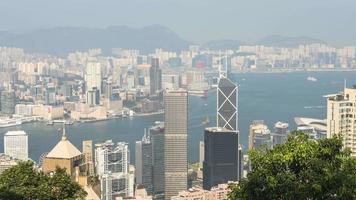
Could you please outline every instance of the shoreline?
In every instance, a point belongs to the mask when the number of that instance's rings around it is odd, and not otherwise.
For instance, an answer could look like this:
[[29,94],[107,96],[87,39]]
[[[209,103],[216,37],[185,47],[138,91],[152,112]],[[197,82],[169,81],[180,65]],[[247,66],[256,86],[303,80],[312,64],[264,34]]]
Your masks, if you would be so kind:
[[338,72],[356,72],[356,69],[299,69],[277,69],[275,70],[270,70],[252,71],[232,71],[231,74],[267,74],[272,73],[270,74],[277,73],[286,73],[286,74],[290,73],[294,73],[313,72],[325,72],[329,73]]

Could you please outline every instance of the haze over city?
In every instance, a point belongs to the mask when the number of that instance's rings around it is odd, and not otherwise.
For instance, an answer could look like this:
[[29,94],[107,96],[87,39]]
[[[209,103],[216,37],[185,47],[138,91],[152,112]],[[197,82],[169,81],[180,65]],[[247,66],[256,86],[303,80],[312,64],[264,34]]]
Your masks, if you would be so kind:
[[38,29],[58,27],[80,27],[103,28],[110,26],[124,25],[137,28],[157,24],[168,27],[187,40],[199,43],[203,43],[211,40],[232,39],[247,42],[254,42],[268,35],[280,35],[293,37],[300,36],[306,36],[325,41],[335,45],[356,45],[356,29],[351,20],[356,18],[356,2],[352,0],[300,0],[296,1],[284,0],[271,0],[267,1],[253,0],[249,1],[241,0],[225,0],[221,1],[211,0],[181,0],[177,1],[171,0],[115,0],[95,1],[79,0],[73,1],[69,0],[53,1],[39,0],[29,1],[14,0],[12,1],[0,1],[0,31],[23,32]]

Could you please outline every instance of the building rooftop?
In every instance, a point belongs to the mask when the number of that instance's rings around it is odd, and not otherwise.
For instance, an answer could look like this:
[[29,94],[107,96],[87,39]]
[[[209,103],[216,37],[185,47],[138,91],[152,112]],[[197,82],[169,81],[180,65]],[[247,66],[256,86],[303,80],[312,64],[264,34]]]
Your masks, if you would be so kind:
[[48,153],[46,157],[49,158],[58,158],[69,159],[78,156],[82,154],[67,138],[65,134],[65,126],[63,129],[63,135],[61,141]]
[[9,131],[4,135],[7,136],[23,136],[27,135],[27,133],[23,131]]

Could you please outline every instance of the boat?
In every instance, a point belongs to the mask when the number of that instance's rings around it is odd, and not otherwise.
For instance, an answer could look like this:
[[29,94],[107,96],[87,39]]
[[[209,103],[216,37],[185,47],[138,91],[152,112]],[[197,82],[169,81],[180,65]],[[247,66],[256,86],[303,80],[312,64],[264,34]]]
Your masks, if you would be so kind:
[[46,125],[54,125],[54,121],[50,120],[48,121],[47,121]]
[[308,76],[307,79],[309,81],[316,82],[317,80],[318,79],[312,76]]
[[67,120],[66,122],[65,120],[65,125],[73,125],[74,122],[71,120]]
[[0,128],[4,128],[8,127],[17,126],[22,124],[22,121],[18,119],[12,119],[8,118],[10,119],[0,119]]
[[206,116],[206,117],[202,122],[203,125],[209,125],[210,124],[210,120],[208,116]]

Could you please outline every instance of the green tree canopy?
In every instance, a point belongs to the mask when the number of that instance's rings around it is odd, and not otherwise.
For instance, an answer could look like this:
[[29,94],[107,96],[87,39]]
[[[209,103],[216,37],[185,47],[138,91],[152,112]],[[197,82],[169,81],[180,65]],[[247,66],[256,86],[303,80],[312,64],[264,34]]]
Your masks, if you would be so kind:
[[286,143],[282,145],[278,145],[272,149],[265,149],[253,150],[249,152],[251,163],[252,171],[248,173],[247,178],[241,181],[236,185],[229,185],[232,190],[229,195],[230,199],[307,199],[356,199],[356,159],[351,157],[349,149],[343,149],[342,139],[339,137],[334,137],[330,139],[324,139],[317,141],[308,139],[308,136],[301,132],[293,132],[289,137]]
[[48,176],[42,173],[37,171],[34,167],[32,162],[22,162],[18,164],[18,165],[4,171],[0,176],[0,200],[9,200],[7,199],[16,200],[69,200],[84,199],[86,193],[79,184],[71,180],[70,176],[66,173],[65,169],[57,168],[53,176]]

